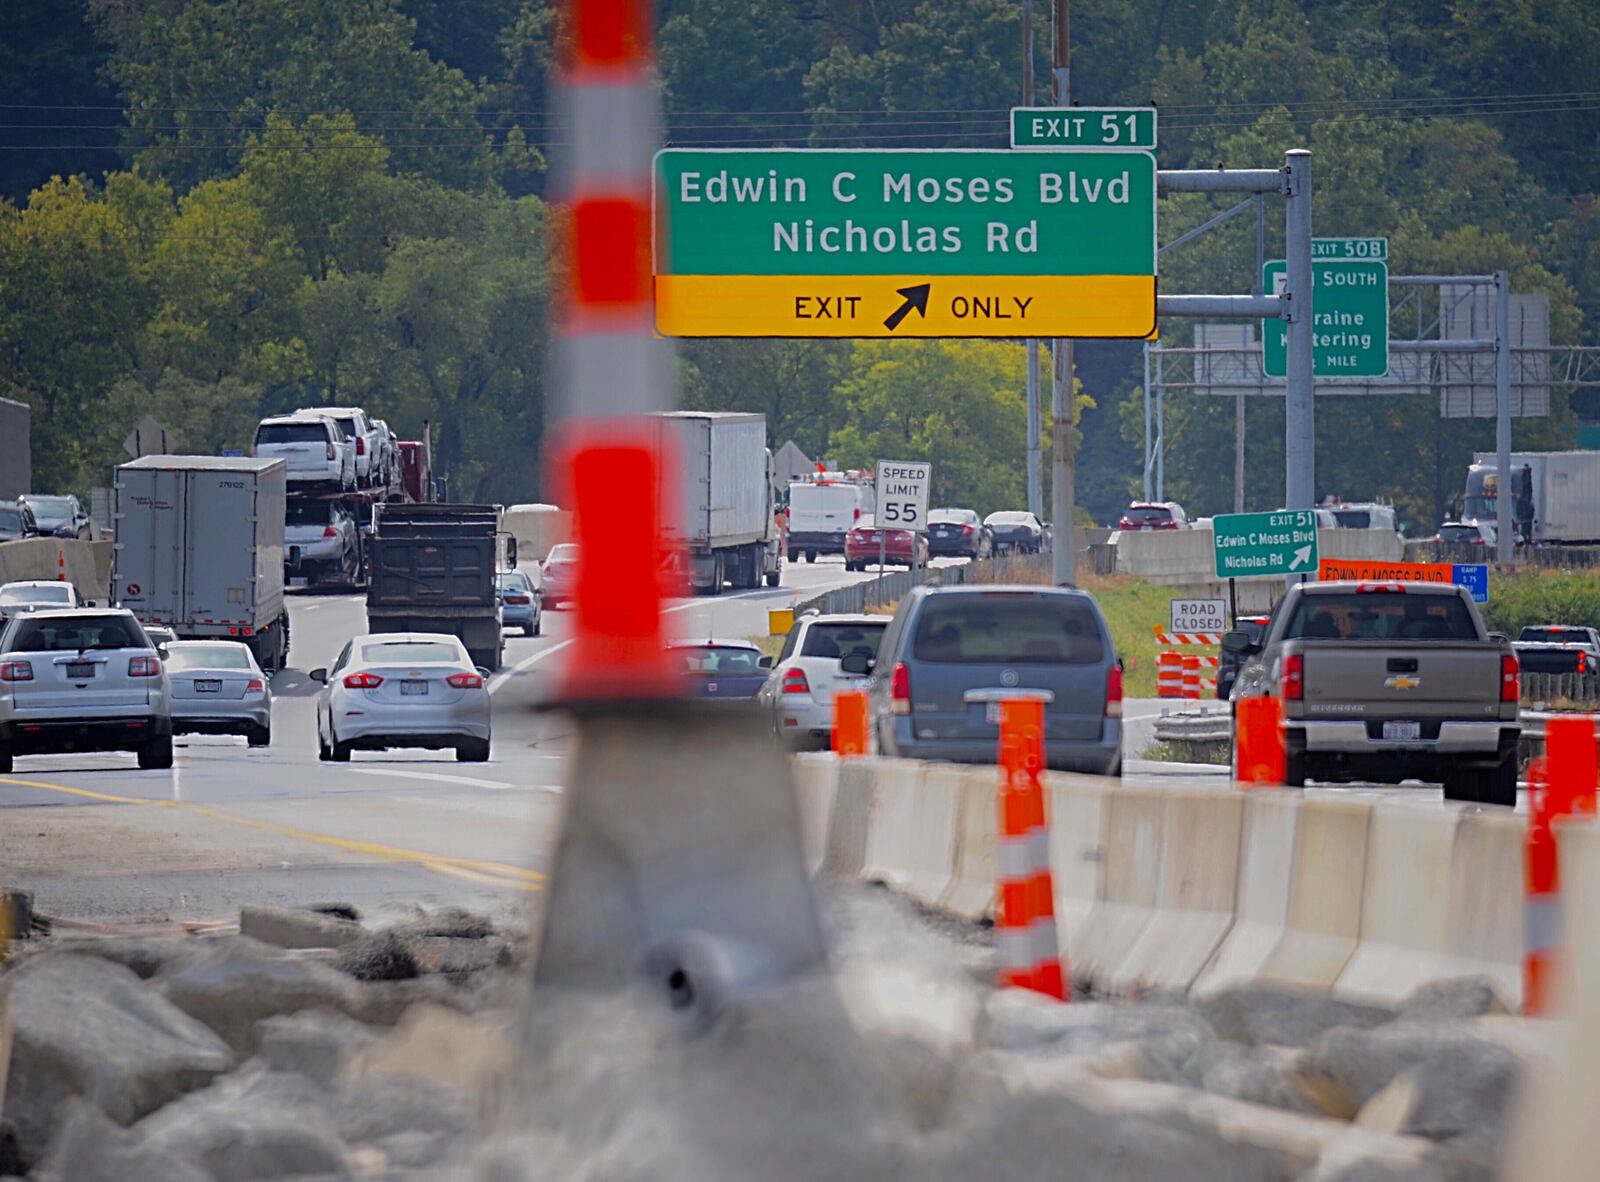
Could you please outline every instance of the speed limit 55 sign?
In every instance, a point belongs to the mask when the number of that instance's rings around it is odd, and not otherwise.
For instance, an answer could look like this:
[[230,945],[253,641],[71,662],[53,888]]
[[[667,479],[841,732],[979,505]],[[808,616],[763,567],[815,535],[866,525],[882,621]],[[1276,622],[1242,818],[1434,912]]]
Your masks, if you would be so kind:
[[880,525],[901,530],[920,531],[925,530],[931,479],[931,463],[878,460],[876,470],[876,522]]

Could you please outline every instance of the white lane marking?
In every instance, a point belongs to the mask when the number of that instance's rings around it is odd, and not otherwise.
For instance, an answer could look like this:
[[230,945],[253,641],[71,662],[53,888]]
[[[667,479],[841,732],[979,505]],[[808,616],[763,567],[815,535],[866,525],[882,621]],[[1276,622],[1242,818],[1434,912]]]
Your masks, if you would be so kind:
[[435,781],[496,790],[509,790],[518,786],[505,782],[462,776],[384,768],[352,768],[346,769],[356,774],[393,777],[429,781]]
[[571,645],[573,640],[569,639],[561,641],[542,649],[519,662],[510,668],[502,670],[491,678],[488,690],[491,695],[503,687],[511,676],[524,671],[550,655]]

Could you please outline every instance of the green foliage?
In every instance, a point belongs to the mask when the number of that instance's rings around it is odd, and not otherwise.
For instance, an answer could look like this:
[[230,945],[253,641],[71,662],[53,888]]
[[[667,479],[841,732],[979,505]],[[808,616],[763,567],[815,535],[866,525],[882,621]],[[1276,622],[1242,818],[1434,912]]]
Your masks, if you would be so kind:
[[1514,573],[1491,572],[1489,601],[1480,607],[1486,626],[1491,630],[1504,633],[1514,639],[1524,626],[1551,623],[1593,627],[1600,618],[1600,575],[1593,571],[1555,571],[1524,567]]

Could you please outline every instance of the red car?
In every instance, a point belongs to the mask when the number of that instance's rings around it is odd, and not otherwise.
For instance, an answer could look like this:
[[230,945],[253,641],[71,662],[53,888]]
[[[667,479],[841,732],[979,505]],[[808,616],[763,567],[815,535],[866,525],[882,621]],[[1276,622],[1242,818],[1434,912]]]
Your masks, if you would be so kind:
[[913,553],[924,567],[928,560],[928,545],[922,534],[904,530],[881,531],[875,527],[871,515],[863,515],[846,535],[844,550],[846,570],[861,571],[879,561],[880,534],[884,534],[883,544],[885,564],[913,566]]

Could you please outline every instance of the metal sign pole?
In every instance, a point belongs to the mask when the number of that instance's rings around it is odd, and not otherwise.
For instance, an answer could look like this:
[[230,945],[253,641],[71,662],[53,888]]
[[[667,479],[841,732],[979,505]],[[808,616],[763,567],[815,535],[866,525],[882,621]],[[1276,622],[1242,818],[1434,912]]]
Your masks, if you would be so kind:
[[1285,153],[1288,358],[1285,431],[1286,509],[1312,509],[1315,497],[1313,339],[1312,201],[1311,152],[1299,148]]
[[1509,283],[1508,272],[1503,269],[1495,272],[1496,298],[1495,348],[1497,497],[1497,563],[1503,567],[1511,567],[1514,557],[1514,519],[1512,513],[1515,484],[1510,470],[1511,436]]

